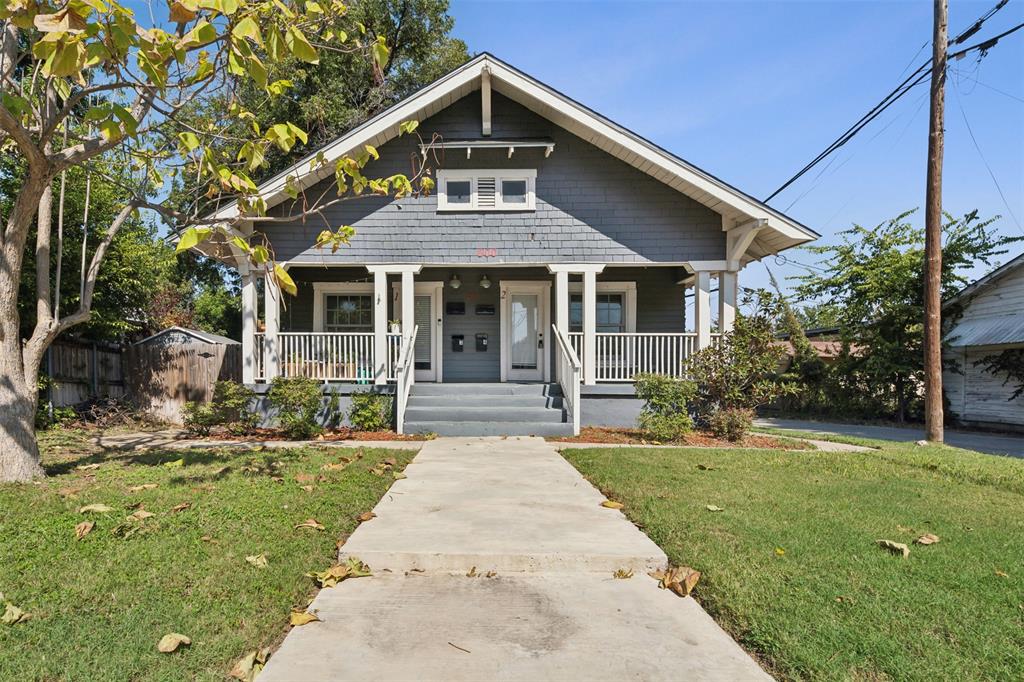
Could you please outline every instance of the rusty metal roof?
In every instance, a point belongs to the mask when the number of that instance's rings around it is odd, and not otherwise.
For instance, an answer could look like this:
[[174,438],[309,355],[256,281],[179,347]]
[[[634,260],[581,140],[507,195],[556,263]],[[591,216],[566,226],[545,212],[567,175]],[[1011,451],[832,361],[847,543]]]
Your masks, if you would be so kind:
[[946,335],[945,340],[951,345],[956,347],[973,346],[990,346],[1024,344],[1024,314],[1018,314],[962,321],[958,324]]

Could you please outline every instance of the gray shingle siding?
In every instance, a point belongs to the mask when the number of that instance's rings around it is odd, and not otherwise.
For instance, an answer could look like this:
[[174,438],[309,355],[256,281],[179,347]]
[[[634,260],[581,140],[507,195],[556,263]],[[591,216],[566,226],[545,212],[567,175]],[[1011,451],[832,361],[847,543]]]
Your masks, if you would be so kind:
[[[278,260],[324,261],[336,264],[403,262],[483,264],[569,262],[656,263],[723,259],[726,241],[718,214],[499,94],[493,94],[493,138],[552,137],[557,147],[547,159],[542,148],[520,149],[508,160],[506,150],[474,150],[468,161],[463,150],[447,150],[438,166],[444,168],[537,168],[535,212],[437,213],[436,196],[395,200],[377,197],[359,198],[340,203],[325,211],[327,224],[320,217],[259,227],[271,238]],[[480,138],[480,94],[475,92],[421,123],[419,129],[426,138],[435,132],[447,139]],[[368,166],[367,173],[373,177],[410,172],[412,157],[418,153],[418,137],[405,135],[380,147],[381,159]],[[321,229],[350,223],[358,231],[351,244],[334,254],[320,252],[311,247]],[[271,210],[278,215],[287,215],[294,205],[289,200]],[[478,257],[477,249],[496,249],[497,258]],[[334,183],[326,181],[311,191],[316,197]]]

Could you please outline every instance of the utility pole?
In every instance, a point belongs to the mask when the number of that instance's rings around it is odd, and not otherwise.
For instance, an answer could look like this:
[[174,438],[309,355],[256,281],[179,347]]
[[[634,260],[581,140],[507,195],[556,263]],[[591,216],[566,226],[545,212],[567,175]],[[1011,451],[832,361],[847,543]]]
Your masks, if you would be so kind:
[[947,25],[947,0],[934,0],[933,51],[930,96],[930,109],[925,217],[925,270],[924,293],[925,311],[924,332],[925,406],[925,435],[929,442],[941,443],[944,439],[942,390],[941,323],[942,214],[942,171],[944,148],[944,95],[948,44]]

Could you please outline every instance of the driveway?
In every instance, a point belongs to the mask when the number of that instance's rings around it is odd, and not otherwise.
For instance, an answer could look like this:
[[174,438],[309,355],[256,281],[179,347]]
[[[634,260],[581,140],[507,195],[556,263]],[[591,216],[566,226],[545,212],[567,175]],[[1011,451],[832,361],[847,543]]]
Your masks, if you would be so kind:
[[[864,425],[835,423],[806,420],[765,418],[756,420],[755,425],[827,434],[833,434],[903,442],[912,442],[925,438],[922,427],[905,428],[890,426]],[[1024,458],[1024,436],[952,430],[946,429],[945,434],[945,442],[949,445],[991,454]]]
[[[355,556],[369,564],[374,574],[320,591],[311,606],[322,620],[292,629],[261,675],[259,681],[304,680],[748,680],[771,679],[694,601],[660,589],[646,571],[666,565],[665,554],[618,511],[600,506],[605,498],[556,452],[553,446],[538,438],[443,438],[428,442],[374,510],[377,516],[359,527],[340,550],[341,557]],[[612,575],[618,568],[633,572],[629,579],[616,579]]]

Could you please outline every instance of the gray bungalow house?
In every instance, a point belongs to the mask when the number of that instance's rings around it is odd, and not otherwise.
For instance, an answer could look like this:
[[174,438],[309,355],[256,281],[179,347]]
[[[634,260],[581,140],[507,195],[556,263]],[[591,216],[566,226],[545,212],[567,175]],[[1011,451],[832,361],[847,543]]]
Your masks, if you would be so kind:
[[[681,375],[685,358],[730,328],[735,316],[738,272],[749,262],[817,238],[812,230],[488,54],[482,54],[321,149],[328,162],[373,144],[381,155],[365,171],[372,177],[409,172],[411,155],[423,153],[416,135],[398,135],[401,122],[416,119],[424,139],[438,134],[435,195],[397,199],[376,197],[336,203],[325,214],[331,228],[349,223],[357,230],[350,246],[333,253],[313,247],[323,222],[296,219],[258,225],[299,287],[295,298],[266,287],[263,331],[258,331],[257,285],[243,258],[219,252],[242,276],[244,382],[263,385],[278,375],[315,377],[341,394],[371,385],[395,393],[397,429],[455,435],[574,433],[581,423],[631,424],[637,409],[630,382],[639,371]],[[260,186],[272,214],[286,218],[297,211],[285,192],[285,177],[296,177],[301,190],[332,193],[332,163],[310,172],[313,155]],[[693,295],[694,315],[688,326],[684,315],[686,295]],[[237,215],[231,204],[214,214],[226,220]]]

